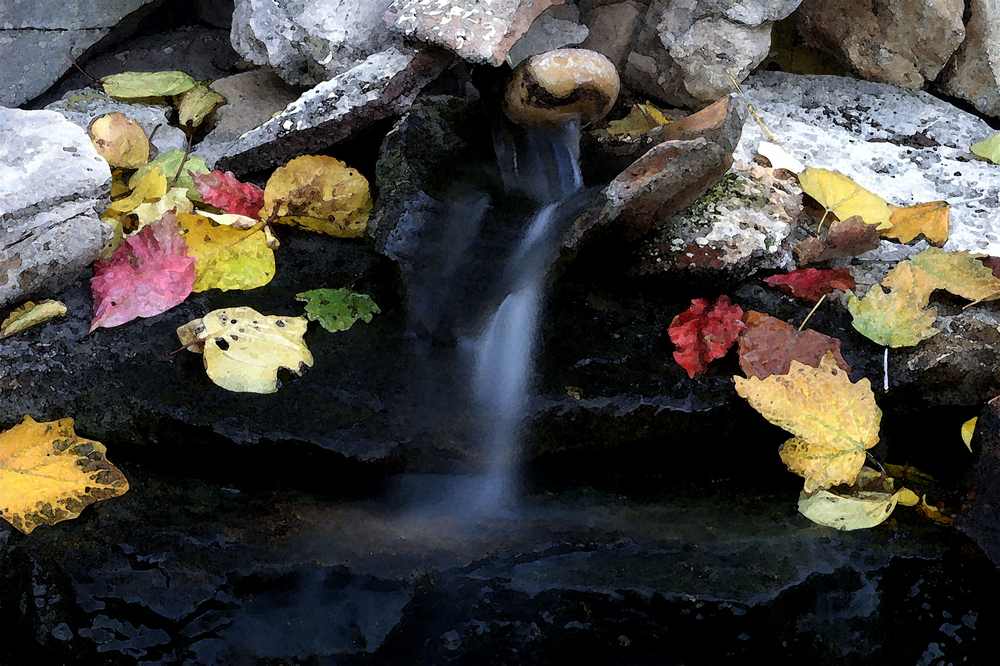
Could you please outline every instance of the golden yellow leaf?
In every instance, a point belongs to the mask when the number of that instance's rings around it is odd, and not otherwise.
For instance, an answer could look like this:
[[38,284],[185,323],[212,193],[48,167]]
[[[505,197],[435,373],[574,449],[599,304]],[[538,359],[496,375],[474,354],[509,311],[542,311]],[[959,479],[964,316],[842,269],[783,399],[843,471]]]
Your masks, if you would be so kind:
[[912,506],[916,506],[920,501],[920,497],[914,492],[904,487],[899,490],[896,494],[898,504],[909,507]]
[[193,205],[187,197],[187,188],[174,187],[170,189],[160,198],[154,202],[140,204],[132,211],[138,218],[139,223],[136,231],[156,222],[167,212],[172,210],[178,213],[192,213]]
[[313,366],[313,358],[303,339],[309,322],[303,317],[264,316],[248,306],[217,310],[178,328],[177,333],[182,344],[191,351],[203,353],[207,374],[213,382],[224,389],[236,392],[273,393],[278,390],[278,370],[284,368],[300,375],[304,368]]
[[865,451],[878,443],[881,409],[876,405],[868,378],[853,384],[846,372],[840,369],[832,353],[827,353],[817,368],[792,360],[788,374],[764,377],[764,379],[734,377],[737,393],[768,420],[796,436],[782,446],[780,456],[789,469],[805,478],[806,493],[835,485],[854,483],[866,457]]
[[972,447],[971,445],[975,430],[978,421],[978,417],[974,417],[964,422],[961,428],[961,437],[963,442],[970,452],[972,452]]
[[132,192],[126,197],[113,201],[109,207],[110,211],[125,213],[130,212],[146,201],[159,200],[167,191],[167,180],[159,168],[151,168],[142,177],[135,182]]
[[610,121],[607,125],[606,132],[612,136],[626,136],[637,137],[655,128],[669,123],[670,121],[659,108],[649,102],[638,104],[633,104],[627,116],[622,119]]
[[372,207],[368,181],[357,171],[331,156],[307,156],[297,157],[273,172],[266,185],[264,192],[264,206],[260,214],[261,220],[297,226],[338,237],[358,237],[364,234]]
[[273,250],[269,247],[267,237],[262,229],[248,231],[226,226],[221,226],[200,215],[188,214],[177,215],[181,233],[187,244],[187,254],[195,259],[196,279],[193,290],[199,292],[215,289],[226,290],[248,290],[267,285],[275,275],[275,259]]
[[89,126],[89,135],[98,153],[113,167],[136,169],[149,161],[150,145],[144,130],[138,123],[119,112],[115,112],[97,117]]
[[111,198],[116,198],[127,193],[130,189],[126,182],[123,169],[117,168],[112,169]]
[[61,302],[53,300],[44,300],[37,303],[29,301],[11,312],[7,318],[0,324],[0,339],[6,338],[59,317],[65,316],[67,312],[66,306]]
[[852,316],[852,326],[866,337],[878,344],[889,347],[901,347],[912,346],[940,332],[932,326],[937,316],[936,308],[926,308],[934,285],[927,274],[915,269],[908,260],[897,265],[884,280],[882,284],[892,289],[887,294],[880,285],[873,285],[863,299],[859,299],[853,294],[848,294],[848,309]]
[[812,494],[804,492],[799,495],[798,511],[815,523],[836,529],[845,531],[875,527],[886,520],[895,508],[900,493],[873,492],[857,490],[849,493],[836,493],[825,490],[819,490]]
[[946,201],[936,201],[905,207],[891,206],[890,228],[881,230],[881,235],[886,238],[895,239],[903,243],[909,243],[922,234],[931,245],[942,246],[947,242],[949,234],[950,206]]
[[926,273],[935,289],[943,289],[955,295],[974,301],[990,300],[1000,295],[1000,279],[994,276],[993,272],[973,255],[965,251],[948,252],[938,248],[930,247],[908,260],[914,267]]
[[177,97],[176,102],[178,113],[178,120],[181,125],[193,128],[200,126],[207,116],[213,112],[217,107],[226,103],[225,97],[200,82]]
[[20,424],[0,434],[0,517],[27,535],[40,525],[51,525],[78,517],[86,507],[96,502],[123,495],[130,488],[126,477],[106,459],[106,448],[101,443],[79,437],[75,434],[73,420],[68,418],[50,422],[38,422],[26,415]]
[[840,220],[845,220],[858,214],[868,225],[874,225],[881,230],[890,227],[890,210],[888,204],[882,198],[867,190],[845,175],[832,170],[810,167],[801,172],[798,177],[802,190]]

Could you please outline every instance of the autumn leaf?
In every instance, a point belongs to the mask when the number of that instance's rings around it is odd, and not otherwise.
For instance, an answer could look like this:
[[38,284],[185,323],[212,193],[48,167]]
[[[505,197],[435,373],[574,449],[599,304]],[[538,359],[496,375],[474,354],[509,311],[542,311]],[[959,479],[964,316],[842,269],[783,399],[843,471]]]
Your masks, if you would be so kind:
[[792,359],[788,373],[764,378],[734,378],[737,393],[769,421],[795,435],[781,447],[780,457],[789,469],[805,478],[805,491],[809,493],[836,485],[854,483],[866,457],[865,451],[877,444],[882,411],[877,407],[868,378],[852,384],[847,373],[839,367],[833,353],[827,353],[816,368]]
[[779,289],[797,298],[810,302],[815,303],[823,296],[835,290],[840,290],[850,292],[855,287],[855,281],[848,269],[824,269],[806,268],[792,271],[788,273],[771,276],[763,280],[766,284]]
[[974,144],[971,147],[971,152],[977,156],[993,162],[995,164],[1000,164],[1000,131],[990,137]]
[[761,312],[750,311],[743,317],[746,328],[739,336],[738,344],[740,369],[749,377],[765,378],[773,374],[781,375],[787,373],[793,360],[817,368],[827,353],[832,354],[837,367],[849,372],[850,368],[840,352],[840,340],[812,330],[797,331],[791,324]]
[[798,505],[799,512],[814,523],[844,531],[872,528],[884,522],[891,514],[897,505],[899,493],[856,491],[849,493],[836,493],[825,490],[820,490],[812,494],[804,492],[800,494]]
[[949,252],[931,247],[910,258],[908,262],[915,268],[925,273],[929,277],[934,289],[941,289],[961,297],[974,301],[990,300],[1000,294],[1000,281],[986,265],[972,254],[964,251]]
[[[173,181],[173,187],[180,187],[188,190],[187,196],[192,200],[198,201],[200,196],[193,180],[194,175],[210,171],[202,158],[195,155],[186,155],[184,150],[175,149],[163,153],[143,167],[139,168],[130,178],[129,187],[135,189],[137,181],[145,177],[146,173],[153,168],[158,168],[169,181]],[[183,160],[183,169],[181,166]]]
[[300,156],[274,171],[264,188],[264,206],[260,214],[261,220],[297,226],[338,237],[358,237],[364,234],[372,207],[368,181],[358,172],[335,158],[323,156]]
[[0,434],[0,516],[24,534],[28,534],[41,525],[51,525],[77,518],[85,508],[95,503],[123,495],[129,490],[129,484],[123,473],[106,459],[106,447],[101,443],[79,437],[75,432],[73,418],[40,423],[26,415],[20,424]]
[[132,169],[137,168],[149,162],[150,144],[145,132],[139,123],[118,112],[98,116],[90,125],[88,132],[97,152],[113,167]]
[[246,231],[216,224],[202,215],[180,214],[177,218],[181,232],[187,246],[187,255],[195,259],[195,278],[193,292],[201,292],[216,288],[224,291],[254,289],[268,284],[275,275],[275,253],[268,247],[266,235],[263,230]]
[[306,302],[305,311],[309,320],[318,321],[324,329],[330,332],[337,332],[349,330],[357,320],[361,320],[368,324],[375,315],[381,312],[376,303],[366,294],[357,293],[344,288],[336,289],[323,288],[308,291],[296,294],[296,300]]
[[949,234],[950,206],[946,201],[937,201],[905,207],[899,207],[891,206],[891,228],[880,231],[883,237],[897,240],[903,243],[909,243],[922,235],[932,245],[942,246],[947,242]]
[[264,191],[252,183],[241,183],[232,173],[215,170],[208,173],[194,175],[194,181],[203,202],[228,213],[236,214],[257,219],[264,204]]
[[179,122],[183,127],[196,128],[218,107],[226,103],[225,97],[202,83],[198,83],[180,95],[176,100]]
[[816,263],[833,259],[854,257],[879,247],[879,231],[874,227],[865,223],[861,217],[854,216],[844,220],[836,220],[818,237],[808,238],[799,242],[794,249],[797,261],[801,265]]
[[6,338],[52,320],[66,315],[67,311],[65,304],[54,300],[44,300],[39,302],[28,301],[11,312],[0,324],[0,339]]
[[187,255],[185,243],[179,234],[177,223],[173,215],[167,214],[160,221],[148,226],[138,233],[128,237],[109,260],[95,262],[91,288],[95,309],[90,331],[101,327],[110,328],[138,318],[155,316],[181,303],[191,294],[195,279],[195,260]]
[[173,211],[177,213],[191,213],[193,209],[192,203],[187,197],[187,190],[183,188],[171,188],[161,198],[154,202],[144,203],[137,206],[132,212],[137,216],[139,224],[137,230],[141,229],[161,219],[163,215],[169,211]]
[[145,172],[144,176],[134,182],[132,192],[127,196],[111,202],[108,208],[109,211],[120,213],[129,213],[146,201],[154,201],[159,199],[167,192],[167,180],[159,168],[153,168]]
[[815,200],[827,210],[842,221],[856,215],[861,217],[866,224],[872,225],[879,229],[884,229],[890,227],[890,210],[888,204],[880,197],[862,187],[844,174],[831,170],[809,167],[799,174],[799,181],[803,191]]
[[723,295],[713,303],[705,299],[693,299],[688,309],[674,317],[668,329],[669,338],[677,348],[672,357],[692,378],[705,372],[710,361],[724,357],[744,327],[742,319],[743,311],[739,306],[731,303],[728,297]]
[[610,121],[607,125],[606,132],[612,136],[624,136],[637,137],[657,127],[668,124],[670,121],[659,108],[649,102],[640,104],[633,104],[627,116],[622,119]]
[[159,71],[157,72],[125,72],[104,77],[100,80],[104,90],[109,96],[120,99],[131,99],[153,97],[164,97],[178,95],[185,92],[195,86],[195,81],[182,71]]
[[806,167],[802,162],[793,156],[785,149],[781,145],[766,141],[761,141],[757,149],[758,155],[766,158],[773,169],[783,169],[795,174],[801,173]]
[[308,324],[305,317],[265,316],[248,307],[237,307],[214,311],[179,328],[177,334],[182,344],[191,351],[203,354],[207,374],[214,383],[228,391],[266,394],[278,391],[278,372],[282,367],[300,375],[304,368],[313,366],[313,358],[303,340]]
[[969,419],[962,424],[961,431],[961,437],[963,442],[969,451],[972,452],[972,442],[978,420],[978,417],[974,417]]
[[253,218],[232,213],[216,214],[203,210],[199,210],[198,214],[213,221],[217,224],[241,230],[262,230],[266,225]]
[[853,318],[852,325],[860,333],[878,344],[889,347],[903,347],[912,346],[939,333],[933,326],[937,313],[935,308],[926,308],[931,291],[927,275],[916,269],[907,261],[897,265],[882,283],[892,288],[887,294],[880,285],[873,285],[863,299],[857,298],[853,293],[848,295],[848,309]]

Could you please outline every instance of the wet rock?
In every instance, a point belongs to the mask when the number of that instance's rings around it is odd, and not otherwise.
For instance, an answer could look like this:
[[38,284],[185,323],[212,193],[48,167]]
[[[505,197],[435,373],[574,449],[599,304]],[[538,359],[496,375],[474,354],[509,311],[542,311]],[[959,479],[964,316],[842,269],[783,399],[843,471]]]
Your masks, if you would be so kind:
[[170,107],[140,104],[132,104],[115,100],[93,88],[67,92],[61,100],[47,105],[45,109],[58,112],[72,122],[87,131],[93,120],[102,115],[115,112],[119,112],[134,120],[140,124],[148,137],[152,135],[152,144],[160,153],[179,148],[183,149],[186,141],[183,131],[171,125],[166,118]]
[[98,154],[84,131],[54,111],[28,111],[0,108],[0,308],[40,291],[50,292],[65,285],[96,259],[110,233],[110,228],[99,220],[98,214],[108,202],[111,173],[107,163]]
[[[803,76],[771,72],[752,75],[744,87],[770,130],[780,137],[789,151],[807,165],[839,170],[893,204],[902,205],[939,200],[951,201],[951,230],[946,249],[975,251],[993,255],[1000,255],[1000,232],[994,222],[1000,208],[1000,183],[991,164],[971,156],[968,146],[993,132],[984,121],[928,94],[882,84],[830,76]],[[756,122],[748,121],[735,157],[750,162],[763,135]],[[884,248],[900,247],[893,243],[882,243]]]
[[1000,117],[1000,8],[994,0],[972,0],[969,4],[969,17],[966,27],[966,39],[947,67],[941,79],[942,89],[949,94],[967,101],[984,114]]
[[195,9],[198,19],[207,25],[218,28],[229,29],[232,24],[235,3],[234,0],[197,0],[195,4]]
[[589,28],[589,34],[580,47],[599,52],[611,60],[619,72],[624,72],[628,55],[631,50],[633,41],[647,10],[646,5],[638,0],[623,0],[619,2],[608,3],[600,2],[582,2],[584,24]]
[[997,566],[1000,566],[1000,397],[995,397],[983,407],[978,419],[972,445],[974,454],[976,458],[974,472],[971,476],[973,501],[958,522],[961,529],[975,540]]
[[864,79],[889,83],[903,87],[918,89],[934,81],[965,38],[963,15],[965,3],[961,0],[889,0],[873,4],[867,0],[853,0],[835,5],[818,0],[805,0],[795,15],[799,31],[808,44],[833,55]]
[[369,56],[385,49],[395,41],[383,22],[383,15],[392,0],[369,0],[365,2],[354,0],[303,0],[293,3],[276,3],[269,0],[238,0],[233,14],[231,38],[234,48],[245,58],[256,65],[269,66],[288,83],[299,85],[314,85],[346,71],[359,64]]
[[355,67],[305,92],[282,112],[251,131],[247,132],[229,146],[218,161],[218,167],[240,174],[273,168],[300,154],[322,150],[381,120],[394,116],[406,109],[424,86],[435,78],[445,67],[446,61],[438,55],[391,48],[371,56]]
[[408,37],[446,48],[470,62],[491,64],[495,66],[503,64],[511,48],[529,29],[535,19],[550,7],[563,4],[564,0],[395,0],[390,10],[390,19],[395,30]]
[[138,10],[156,4],[156,0],[96,0],[84,3],[69,3],[51,0],[37,0],[32,2],[5,2],[0,11],[3,23],[0,38],[0,59],[4,64],[0,74],[0,106],[18,106],[42,93],[72,67],[72,62],[107,35],[126,17],[136,20]]
[[677,106],[699,107],[732,91],[732,77],[741,82],[769,53],[772,23],[789,15],[798,5],[801,0],[754,0],[734,4],[703,0],[681,3],[653,0],[643,20],[643,26],[632,47],[623,76],[625,84],[645,94]]
[[588,125],[603,118],[615,104],[620,90],[620,79],[612,63],[601,54],[583,49],[558,49],[529,58],[518,66],[507,85],[504,101],[504,112],[512,122],[523,126],[560,125],[571,120],[579,120],[582,125]]
[[576,45],[586,39],[589,33],[588,28],[580,23],[580,11],[576,5],[555,5],[540,15],[532,24],[530,29],[517,41],[508,54],[508,61],[511,66],[515,66],[529,57],[564,47]]

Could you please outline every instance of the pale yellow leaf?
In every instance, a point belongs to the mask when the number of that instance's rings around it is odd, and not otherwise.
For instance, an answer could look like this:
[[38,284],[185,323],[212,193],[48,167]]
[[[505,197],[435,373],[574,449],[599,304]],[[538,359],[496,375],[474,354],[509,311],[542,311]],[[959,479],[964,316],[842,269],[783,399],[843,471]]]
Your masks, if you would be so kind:
[[18,308],[12,311],[9,315],[0,325],[0,339],[6,338],[59,317],[65,316],[67,312],[66,306],[61,302],[53,300],[45,300],[38,302],[28,301]]
[[845,175],[832,170],[810,167],[799,173],[799,180],[802,190],[839,219],[844,220],[856,215],[861,217],[868,224],[883,230],[890,227],[890,210],[886,201],[877,195],[867,190]]
[[964,422],[961,428],[961,437],[963,442],[970,452],[972,452],[972,446],[971,446],[975,431],[976,426],[978,421],[978,417],[974,417]]
[[849,493],[836,493],[825,490],[819,490],[811,494],[804,492],[799,495],[798,511],[815,523],[843,531],[872,528],[884,522],[892,513],[897,503],[899,493],[856,491]]
[[172,210],[179,214],[192,212],[193,206],[187,196],[187,189],[175,187],[166,192],[162,197],[154,202],[140,204],[132,211],[138,218],[139,224],[135,231],[140,230],[144,227],[160,220],[165,213]]

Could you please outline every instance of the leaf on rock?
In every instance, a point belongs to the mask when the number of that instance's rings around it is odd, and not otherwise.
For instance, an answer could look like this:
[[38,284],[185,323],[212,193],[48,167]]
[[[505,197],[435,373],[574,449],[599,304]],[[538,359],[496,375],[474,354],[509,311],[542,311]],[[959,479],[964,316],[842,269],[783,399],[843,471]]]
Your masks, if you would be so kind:
[[814,237],[799,241],[794,250],[797,261],[801,266],[833,259],[854,257],[879,247],[879,231],[873,226],[866,224],[860,216],[854,216],[844,220],[836,220],[818,237]]
[[964,251],[948,252],[938,248],[931,247],[910,258],[909,262],[917,269],[928,275],[935,289],[943,289],[955,295],[974,301],[988,300],[1000,295],[1000,281],[986,265],[972,254]]
[[358,237],[364,234],[372,207],[372,200],[367,179],[356,170],[337,159],[325,156],[300,156],[274,171],[264,188],[264,206],[260,214],[261,220],[297,226],[338,237]]
[[102,78],[101,82],[105,92],[112,97],[120,99],[131,99],[153,97],[164,97],[178,95],[185,92],[195,86],[195,80],[185,73],[178,71],[160,71],[156,72],[124,72]]
[[195,259],[195,273],[194,292],[203,292],[211,289],[230,290],[250,290],[266,285],[272,280],[275,274],[275,259],[273,250],[268,245],[266,235],[262,229],[249,232],[225,226],[219,226],[201,215],[182,214],[177,216],[182,235],[187,245],[187,254]]
[[867,450],[877,444],[882,411],[877,405],[868,378],[852,384],[847,373],[839,367],[833,353],[827,353],[817,368],[792,360],[788,374],[771,375],[763,379],[734,377],[736,392],[769,421],[795,435],[781,447],[780,457],[789,469],[805,478],[805,491],[809,493],[840,484],[853,484],[864,462]]
[[229,391],[266,394],[278,391],[278,370],[284,368],[301,375],[304,368],[313,366],[313,358],[303,339],[309,322],[303,317],[265,316],[248,307],[237,307],[214,311],[179,328],[177,332],[180,342],[190,350],[204,355],[204,362],[208,376],[217,385]]
[[786,149],[779,145],[768,141],[761,141],[757,149],[757,154],[767,159],[772,169],[783,169],[788,171],[797,175],[807,168],[800,160],[790,154]]
[[382,312],[369,295],[354,292],[344,288],[334,289],[324,288],[311,290],[297,294],[295,299],[306,303],[305,309],[308,320],[319,321],[322,327],[329,332],[337,332],[349,330],[357,320],[370,323],[374,315]]
[[835,364],[847,373],[851,369],[842,356],[840,349],[841,342],[837,339],[809,329],[800,332],[791,324],[761,312],[749,311],[744,318],[746,328],[739,337],[738,344],[740,367],[747,376],[763,379],[771,375],[787,374],[793,360],[817,368],[827,353],[832,354]]
[[961,437],[963,442],[969,451],[972,452],[972,446],[971,446],[975,431],[976,426],[978,421],[978,417],[974,417],[969,419],[962,424],[961,431]]
[[845,175],[832,170],[810,167],[799,174],[799,182],[804,192],[814,199],[828,211],[833,213],[841,221],[856,215],[861,217],[866,224],[872,225],[879,229],[884,229],[890,227],[890,209],[884,199],[867,190]]
[[91,288],[95,309],[90,331],[101,327],[110,328],[140,317],[151,317],[166,311],[184,301],[192,291],[195,280],[195,260],[187,255],[185,243],[179,233],[177,222],[173,215],[167,214],[160,221],[148,226],[138,233],[128,237],[109,260],[95,262]]
[[198,83],[180,95],[176,100],[176,105],[178,113],[178,121],[183,127],[196,128],[218,107],[226,103],[225,97],[202,83]]
[[800,494],[798,505],[799,512],[814,523],[844,531],[872,528],[884,522],[891,514],[897,505],[900,493],[894,493],[863,491],[855,491],[848,493],[836,493],[825,490],[820,490],[811,494],[804,492]]
[[996,164],[1000,164],[1000,131],[990,137],[976,143],[971,146],[971,152],[979,157],[986,159]]
[[674,317],[668,329],[669,337],[677,349],[673,354],[673,358],[686,372],[692,378],[705,372],[710,361],[724,357],[745,326],[742,320],[743,312],[739,306],[731,303],[728,297],[722,295],[713,304],[707,299],[693,299],[688,309]]
[[20,424],[0,434],[0,516],[21,532],[27,535],[41,525],[51,525],[77,518],[85,508],[95,503],[123,495],[129,490],[129,484],[123,473],[106,459],[106,447],[98,442],[81,438],[75,433],[73,419],[68,418],[50,422],[38,422],[26,415]]
[[11,312],[0,324],[0,339],[6,338],[59,317],[65,316],[67,312],[66,306],[61,302],[53,300],[45,300],[38,302],[28,301]]
[[154,202],[141,204],[132,211],[138,218],[139,224],[137,230],[157,221],[168,211],[173,211],[177,213],[191,213],[193,209],[192,203],[187,197],[187,189],[175,187],[166,192],[163,197]]
[[159,167],[154,166],[145,171],[140,179],[134,176],[129,184],[133,191],[128,196],[114,201],[108,207],[109,211],[121,213],[130,213],[144,202],[158,200],[167,193],[167,180],[162,171]]
[[[174,181],[172,186],[188,189],[187,197],[194,201],[198,201],[200,196],[193,180],[193,176],[197,174],[208,173],[209,170],[203,158],[195,155],[187,155],[185,160],[185,151],[180,149],[174,149],[163,153],[143,167],[139,168],[130,178],[129,186],[134,189],[137,181],[145,177],[146,172],[153,168],[159,168],[168,181]],[[180,172],[175,181],[174,177],[180,168]],[[183,159],[183,168],[180,167]]]
[[891,207],[891,228],[882,230],[881,235],[886,238],[895,239],[903,243],[909,243],[922,235],[931,245],[942,246],[948,241],[950,218],[950,205],[945,201],[937,201],[905,207]]
[[912,346],[939,333],[932,325],[936,319],[937,312],[935,308],[926,308],[931,291],[928,278],[922,271],[915,270],[908,261],[898,264],[882,283],[892,288],[887,294],[880,285],[874,285],[861,300],[852,293],[848,297],[848,309],[853,318],[852,326],[861,334],[880,345],[891,347],[903,347]]
[[194,180],[203,202],[226,212],[254,218],[258,218],[261,209],[264,203],[264,190],[251,183],[241,183],[232,172],[215,170],[208,173],[195,175]]
[[113,167],[134,169],[148,163],[150,154],[150,144],[146,134],[140,124],[119,112],[114,112],[97,117],[90,125],[88,132],[97,152]]
[[823,296],[835,290],[850,292],[855,286],[855,281],[849,270],[845,268],[835,269],[826,269],[806,268],[792,271],[788,273],[771,276],[763,280],[766,284],[779,289],[797,298],[814,303],[818,301]]
[[670,121],[659,108],[649,102],[638,104],[633,104],[626,118],[610,121],[607,125],[606,130],[610,136],[624,136],[637,137],[657,127],[668,124]]

